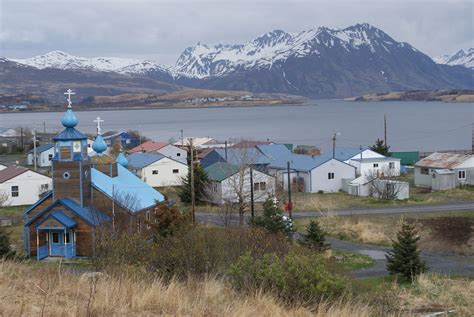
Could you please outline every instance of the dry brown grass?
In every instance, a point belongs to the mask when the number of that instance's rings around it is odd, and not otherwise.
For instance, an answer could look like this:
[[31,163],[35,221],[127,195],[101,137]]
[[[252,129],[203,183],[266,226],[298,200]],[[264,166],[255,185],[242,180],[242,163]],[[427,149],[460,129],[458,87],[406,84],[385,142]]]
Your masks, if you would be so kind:
[[471,316],[474,311],[474,281],[465,279],[452,279],[436,275],[427,275],[425,274],[418,277],[416,285],[411,288],[399,288],[398,292],[398,296],[403,304],[403,308],[412,312],[435,311],[454,311],[456,316]]
[[186,316],[370,316],[375,313],[368,305],[354,302],[342,302],[334,304],[322,304],[312,309],[301,307],[286,307],[273,297],[262,293],[257,293],[252,296],[238,294],[228,287],[223,281],[211,278],[201,281],[191,280],[186,283],[174,281],[166,283],[159,279],[147,280],[126,276],[120,277],[99,276],[94,277],[87,273],[83,275],[63,272],[56,268],[46,267],[39,264],[24,264],[5,261],[0,264],[0,315],[5,316],[128,316],[162,315]]

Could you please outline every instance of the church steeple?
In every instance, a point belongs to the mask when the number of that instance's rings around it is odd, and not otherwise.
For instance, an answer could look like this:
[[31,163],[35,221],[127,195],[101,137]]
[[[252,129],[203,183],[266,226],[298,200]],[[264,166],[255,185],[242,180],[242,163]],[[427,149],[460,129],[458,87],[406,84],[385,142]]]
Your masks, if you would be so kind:
[[93,121],[97,123],[97,135],[95,140],[92,145],[92,149],[99,155],[102,155],[107,149],[107,145],[103,139],[102,135],[101,134],[101,130],[100,123],[105,121],[98,117]]
[[66,112],[61,120],[61,122],[65,129],[53,138],[55,145],[55,154],[52,161],[53,177],[53,195],[54,199],[69,198],[76,200],[82,206],[87,205],[90,201],[90,190],[91,185],[90,176],[90,162],[87,150],[87,136],[74,128],[78,125],[78,120],[72,109],[71,95],[76,94],[69,89],[64,94],[68,96]]

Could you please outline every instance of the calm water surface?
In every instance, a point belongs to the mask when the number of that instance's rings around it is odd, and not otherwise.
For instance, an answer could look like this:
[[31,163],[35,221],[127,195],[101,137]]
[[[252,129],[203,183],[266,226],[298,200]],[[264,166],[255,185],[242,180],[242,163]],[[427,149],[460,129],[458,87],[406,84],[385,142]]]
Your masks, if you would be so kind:
[[[96,130],[94,120],[98,115],[104,119],[103,131],[132,129],[140,131],[149,138],[166,141],[173,139],[177,140],[180,136],[179,130],[183,128],[185,136],[209,136],[221,139],[237,138],[266,139],[282,142],[317,145],[327,151],[331,148],[331,137],[336,132],[340,133],[337,144],[341,146],[355,146],[372,144],[377,137],[383,138],[383,116],[387,114],[388,130],[388,142],[394,150],[415,150],[426,151],[448,149],[471,149],[472,123],[474,119],[474,103],[410,102],[369,102],[327,101],[317,100],[302,106],[226,108],[133,110],[76,112],[79,122],[78,129],[83,132],[92,133]],[[15,114],[0,114],[0,127],[13,127],[22,126],[35,127],[42,130],[45,121],[47,131],[56,131],[61,129],[60,120],[62,113],[17,113]]]

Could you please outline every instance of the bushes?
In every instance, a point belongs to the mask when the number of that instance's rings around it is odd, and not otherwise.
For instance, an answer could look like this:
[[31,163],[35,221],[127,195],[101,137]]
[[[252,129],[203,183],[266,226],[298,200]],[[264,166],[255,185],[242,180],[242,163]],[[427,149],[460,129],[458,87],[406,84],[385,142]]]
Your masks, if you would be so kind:
[[235,262],[242,255],[249,253],[256,256],[261,256],[266,253],[273,253],[281,255],[287,254],[291,246],[290,242],[283,236],[273,235],[259,229],[245,228],[213,228],[193,227],[188,230],[179,232],[175,235],[158,240],[156,253],[151,262],[150,267],[161,275],[168,277],[185,277],[189,275],[204,275],[211,274],[216,275],[225,274],[231,264]]
[[254,218],[250,220],[250,225],[264,229],[271,233],[278,234],[285,234],[289,238],[291,238],[294,232],[293,224],[291,219],[283,215],[282,211],[272,197],[270,197],[263,203],[263,214]]
[[235,288],[245,291],[251,291],[261,289],[265,291],[273,292],[280,297],[290,302],[299,301],[297,302],[317,301],[321,299],[332,299],[349,294],[348,284],[346,279],[330,274],[326,268],[324,259],[318,255],[304,255],[291,252],[283,257],[279,257],[275,254],[266,254],[260,258],[253,257],[249,254],[240,257],[236,263],[232,265],[230,270],[231,280]]
[[11,249],[9,236],[4,227],[0,227],[0,259],[5,258],[13,257],[16,253]]

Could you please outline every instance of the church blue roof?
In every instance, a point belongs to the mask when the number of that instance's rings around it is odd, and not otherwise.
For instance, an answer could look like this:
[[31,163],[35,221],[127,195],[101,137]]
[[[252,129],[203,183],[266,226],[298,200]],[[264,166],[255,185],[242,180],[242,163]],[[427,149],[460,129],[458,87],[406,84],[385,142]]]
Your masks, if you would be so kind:
[[[110,217],[107,215],[99,211],[93,207],[82,207],[77,203],[73,200],[69,198],[63,198],[55,201],[27,222],[24,226],[29,226],[33,222],[40,217],[57,205],[61,205],[65,207],[76,214],[85,221],[94,226],[106,221],[110,221]],[[65,219],[61,218],[62,220],[66,221]]]
[[71,108],[68,108],[65,113],[61,121],[62,125],[67,128],[73,128],[78,124],[78,120]]
[[53,138],[54,141],[60,141],[79,140],[86,140],[87,138],[88,137],[74,128],[67,128]]
[[111,198],[115,197],[115,201],[123,207],[132,212],[136,212],[154,206],[158,202],[164,201],[164,196],[158,191],[144,182],[120,164],[117,164],[117,169],[118,175],[114,177],[111,177],[101,172],[94,168],[91,169],[91,177],[92,183],[95,187],[106,195]]
[[77,223],[72,219],[61,211],[57,211],[52,213],[37,224],[36,227],[38,227],[48,219],[50,218],[54,218],[56,220],[64,226],[64,228],[68,229],[73,227],[77,225]]
[[107,145],[100,134],[98,134],[92,145],[92,149],[97,153],[99,154],[102,153],[107,150]]

